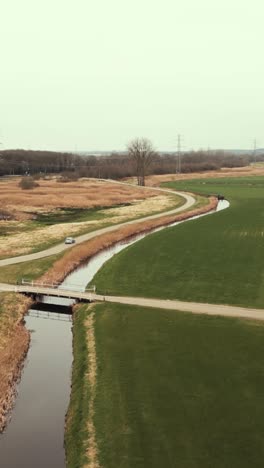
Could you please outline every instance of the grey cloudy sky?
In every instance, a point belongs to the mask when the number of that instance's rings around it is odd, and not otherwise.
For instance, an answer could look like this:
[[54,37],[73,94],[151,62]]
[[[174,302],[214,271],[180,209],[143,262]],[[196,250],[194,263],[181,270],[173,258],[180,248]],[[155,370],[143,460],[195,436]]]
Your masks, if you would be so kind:
[[64,150],[105,150],[122,149],[131,138],[141,135],[150,138],[158,149],[174,150],[178,133],[183,134],[186,148],[249,148],[256,137],[260,146],[264,146],[263,123],[263,89],[264,85],[263,36],[264,0],[93,0],[3,0],[1,7],[0,47],[1,54],[0,93],[1,104],[0,123],[0,139],[5,147]]

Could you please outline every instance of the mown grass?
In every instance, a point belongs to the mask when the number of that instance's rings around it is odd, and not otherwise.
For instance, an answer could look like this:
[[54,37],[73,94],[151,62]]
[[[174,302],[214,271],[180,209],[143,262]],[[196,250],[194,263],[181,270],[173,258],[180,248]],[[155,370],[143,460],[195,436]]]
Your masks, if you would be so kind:
[[180,300],[231,304],[264,308],[264,203],[264,177],[242,177],[240,178],[206,179],[167,183],[168,187],[180,190],[192,191],[202,194],[224,194],[231,204],[229,209],[167,229],[149,236],[121,252],[112,259],[98,272],[93,281],[96,285],[98,292],[114,294],[153,297],[171,299],[176,298]]
[[[199,193],[203,195],[209,195],[225,193],[227,198],[233,195],[236,195],[239,190],[239,198],[254,198],[255,194],[255,189],[264,189],[264,176],[242,176],[240,177],[209,178],[197,179],[193,179],[163,183],[162,186],[173,189],[181,190],[185,191],[192,190],[196,193]],[[250,189],[250,191],[246,193],[246,189]],[[243,193],[241,193],[241,189],[243,189]]]
[[95,326],[98,370],[95,409],[95,426],[101,466],[105,468],[158,468],[162,467],[199,468],[259,468],[263,467],[264,449],[263,441],[264,431],[264,401],[263,397],[264,379],[264,328],[262,323],[215,317],[202,316],[113,304],[96,305]]
[[64,253],[60,253],[62,254],[52,256],[37,260],[6,266],[0,267],[0,282],[5,283],[9,283],[13,284],[21,282],[22,278],[29,280],[35,280],[42,276],[43,274],[51,268],[55,261],[62,257]]
[[70,404],[66,418],[65,439],[65,447],[67,463],[67,468],[79,468],[85,464],[87,460],[85,454],[87,435],[87,426],[89,403],[89,390],[85,375],[87,371],[88,355],[86,336],[85,320],[89,311],[87,305],[77,308],[74,315],[73,336],[73,354],[74,358],[72,372],[72,383]]

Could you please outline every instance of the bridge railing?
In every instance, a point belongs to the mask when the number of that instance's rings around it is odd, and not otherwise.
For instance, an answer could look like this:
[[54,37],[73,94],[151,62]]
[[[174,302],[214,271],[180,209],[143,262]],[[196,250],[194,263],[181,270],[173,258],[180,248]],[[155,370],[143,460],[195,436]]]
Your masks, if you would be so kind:
[[44,281],[39,281],[29,280],[22,278],[21,283],[22,285],[33,286],[45,287],[52,288],[58,288],[60,285],[60,283],[54,282],[49,283]]
[[62,288],[61,283],[55,282],[36,281],[23,278],[22,277],[21,284],[23,285],[35,287],[41,287],[45,288],[58,289],[71,290],[77,292],[77,291],[84,292],[90,292],[95,293],[96,291],[96,286],[94,285],[90,285],[89,287],[83,288],[82,285],[78,284],[69,284]]

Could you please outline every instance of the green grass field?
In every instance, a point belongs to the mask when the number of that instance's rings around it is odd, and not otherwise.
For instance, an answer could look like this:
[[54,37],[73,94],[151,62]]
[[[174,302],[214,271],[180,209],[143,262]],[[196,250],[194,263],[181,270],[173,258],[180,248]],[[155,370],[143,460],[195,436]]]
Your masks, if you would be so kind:
[[[96,305],[95,326],[98,371],[95,407],[95,420],[96,434],[101,468],[177,468],[259,468],[263,466],[264,452],[264,400],[263,396],[264,380],[264,323],[217,317],[197,316],[181,313],[113,304]],[[84,379],[86,370],[84,365],[82,370]],[[78,424],[74,429],[78,436]],[[80,416],[80,428],[83,421]]]
[[97,287],[98,292],[104,293],[162,298],[169,299],[177,298],[181,300],[250,306],[264,308],[264,178],[260,177],[243,177],[239,178],[207,179],[193,180],[165,184],[169,187],[204,194],[224,194],[231,204],[230,209],[196,220],[190,221],[175,227],[167,229],[149,236],[121,252],[108,262],[98,273],[92,281]]
[[85,377],[87,371],[88,355],[86,339],[86,335],[85,320],[89,311],[86,305],[82,305],[75,314],[73,332],[73,355],[74,359],[73,363],[71,396],[70,403],[66,418],[65,437],[65,447],[67,462],[67,468],[79,468],[85,465],[86,461],[85,453],[87,436],[87,425],[89,401],[89,389]]
[[63,256],[64,252],[60,254],[47,257],[42,259],[1,267],[0,270],[0,282],[5,283],[9,283],[13,284],[20,283],[23,278],[29,280],[35,280],[42,276],[48,269],[52,267],[53,263],[61,257]]

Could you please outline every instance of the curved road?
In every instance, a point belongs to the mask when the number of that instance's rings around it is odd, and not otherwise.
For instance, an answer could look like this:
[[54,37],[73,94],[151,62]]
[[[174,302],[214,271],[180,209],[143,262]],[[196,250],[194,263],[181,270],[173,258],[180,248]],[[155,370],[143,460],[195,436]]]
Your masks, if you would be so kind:
[[[67,245],[63,243],[60,243],[55,246],[39,252],[34,253],[0,260],[0,267],[15,264],[39,259],[53,255],[59,254],[63,251],[68,249],[79,243],[89,240],[102,234],[114,231],[123,226],[135,223],[142,222],[149,220],[154,219],[173,214],[178,213],[189,208],[195,204],[195,198],[191,195],[186,193],[173,191],[171,190],[157,188],[143,187],[140,188],[154,191],[164,192],[179,196],[185,199],[185,204],[175,209],[164,212],[157,214],[148,216],[134,220],[121,223],[111,226],[99,229],[89,233],[76,237],[76,244]],[[117,183],[134,187],[132,185],[127,183],[107,180],[108,184],[110,182]],[[138,186],[134,186],[135,187],[138,188]]]

